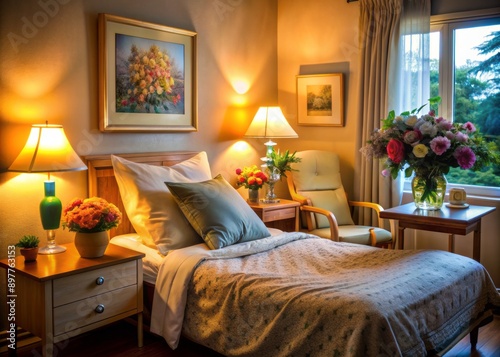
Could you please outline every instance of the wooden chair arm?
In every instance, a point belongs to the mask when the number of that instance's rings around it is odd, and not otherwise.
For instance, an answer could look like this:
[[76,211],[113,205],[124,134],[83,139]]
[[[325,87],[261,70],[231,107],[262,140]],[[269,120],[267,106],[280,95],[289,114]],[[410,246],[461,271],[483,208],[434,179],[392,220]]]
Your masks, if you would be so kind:
[[370,202],[356,201],[349,201],[349,205],[352,206],[365,207],[373,209],[379,214],[380,212],[384,210],[382,206],[378,204]]
[[287,183],[288,187],[292,200],[298,202],[302,205],[306,205],[310,204],[309,200],[304,196],[300,195],[296,192],[295,186],[293,182],[293,173],[291,172],[287,174]]
[[[385,220],[380,217],[380,212],[384,210],[384,208],[380,205],[376,203],[360,201],[348,201],[350,206],[364,207],[373,209],[377,212],[378,226],[383,229],[383,222]],[[396,237],[396,230],[395,221],[391,219],[389,219],[390,231],[394,241],[395,243]]]
[[303,211],[315,213],[323,215],[326,217],[329,223],[330,229],[330,236],[331,240],[338,241],[339,241],[339,233],[337,221],[333,213],[327,210],[320,208],[312,206],[306,205],[302,205],[300,208],[301,211]]

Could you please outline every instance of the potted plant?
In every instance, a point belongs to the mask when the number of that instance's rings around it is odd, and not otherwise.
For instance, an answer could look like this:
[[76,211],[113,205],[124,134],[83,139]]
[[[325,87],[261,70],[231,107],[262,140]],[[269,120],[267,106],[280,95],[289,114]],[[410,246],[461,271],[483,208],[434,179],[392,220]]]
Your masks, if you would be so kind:
[[26,262],[36,261],[38,253],[39,237],[32,235],[24,235],[15,246],[21,248],[20,252],[24,257]]

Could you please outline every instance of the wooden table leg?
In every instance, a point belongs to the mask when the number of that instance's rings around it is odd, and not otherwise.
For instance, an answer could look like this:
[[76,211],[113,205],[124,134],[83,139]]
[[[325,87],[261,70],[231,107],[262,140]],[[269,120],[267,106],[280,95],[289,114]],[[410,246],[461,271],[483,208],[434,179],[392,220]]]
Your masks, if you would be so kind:
[[454,247],[454,236],[456,235],[452,234],[449,234],[448,239],[448,252],[454,252],[455,248]]
[[404,248],[404,232],[405,228],[400,226],[398,228],[398,248],[399,250],[403,250]]
[[137,330],[138,342],[138,346],[139,348],[143,347],[143,313],[141,312],[137,314]]
[[477,223],[476,228],[474,231],[473,236],[473,259],[477,261],[478,262],[480,262],[480,257],[481,251],[480,253],[481,247],[481,219],[479,219]]

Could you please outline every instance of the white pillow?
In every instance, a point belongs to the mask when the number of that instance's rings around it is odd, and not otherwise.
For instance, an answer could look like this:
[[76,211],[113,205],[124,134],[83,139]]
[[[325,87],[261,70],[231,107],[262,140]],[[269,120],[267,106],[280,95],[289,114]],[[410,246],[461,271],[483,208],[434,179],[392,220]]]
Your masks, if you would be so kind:
[[134,162],[112,155],[111,159],[119,189],[125,209],[133,227],[141,237],[143,244],[157,249],[163,254],[167,254],[169,250],[185,247],[204,242],[191,226],[178,206],[164,182],[199,182],[211,179],[211,173],[206,152],[202,152],[189,159],[170,167],[156,166]]

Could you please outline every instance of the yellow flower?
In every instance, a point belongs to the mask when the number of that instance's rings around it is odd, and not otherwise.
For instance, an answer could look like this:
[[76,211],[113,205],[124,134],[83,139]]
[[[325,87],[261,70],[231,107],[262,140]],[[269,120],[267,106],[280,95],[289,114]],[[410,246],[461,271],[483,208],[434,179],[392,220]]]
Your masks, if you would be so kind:
[[413,149],[412,151],[415,156],[419,158],[423,158],[427,155],[428,151],[428,149],[426,145],[422,144],[417,144]]

